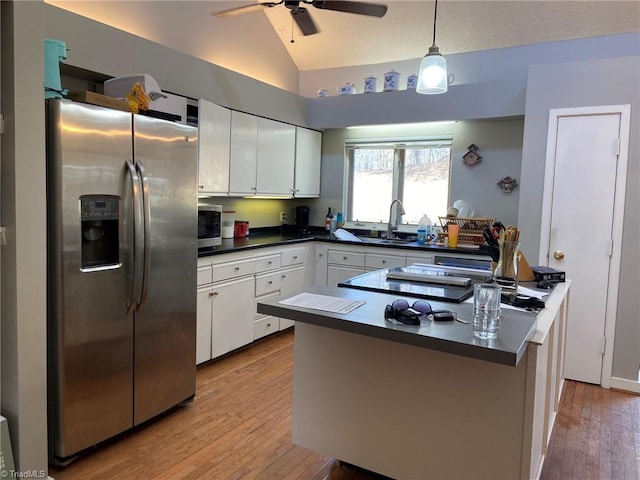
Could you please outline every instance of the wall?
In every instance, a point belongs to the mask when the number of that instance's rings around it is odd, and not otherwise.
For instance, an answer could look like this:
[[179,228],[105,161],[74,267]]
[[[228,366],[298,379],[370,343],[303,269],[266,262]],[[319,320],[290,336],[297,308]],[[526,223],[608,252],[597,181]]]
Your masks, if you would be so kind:
[[294,221],[294,205],[298,203],[304,203],[304,200],[274,199],[252,199],[221,197],[199,198],[199,203],[212,204],[221,204],[224,210],[231,210],[235,211],[235,220],[249,221],[251,228],[255,228],[275,226],[280,225],[280,212],[283,211],[289,215],[292,224]]
[[65,63],[91,71],[113,76],[141,73],[148,73],[156,79],[163,90],[197,99],[204,98],[222,106],[306,127],[307,106],[305,98],[198,59],[136,36],[52,6],[45,4],[45,18],[44,31],[45,37],[63,40],[70,49]]
[[[439,45],[446,58],[448,73],[453,74],[455,78],[451,88],[471,84],[502,82],[507,85],[526,86],[529,65],[559,63],[638,55],[638,33],[632,33],[596,37],[582,39],[455,54],[447,54],[444,45]],[[357,92],[362,93],[365,78],[372,75],[378,78],[378,89],[382,88],[383,74],[393,69],[401,73],[400,85],[403,89],[406,84],[406,77],[411,74],[416,74],[422,58],[369,65],[360,65],[318,70],[309,70],[300,72],[300,94],[312,98],[316,97],[318,87],[327,87],[331,96],[336,96],[336,88],[346,82],[354,83]],[[480,96],[475,101],[483,101]],[[393,95],[399,92],[386,92]]]
[[[552,65],[531,66],[527,92],[519,215],[521,223],[539,227],[541,220],[542,189],[546,154],[549,109],[588,106],[631,104],[631,122],[622,248],[622,255],[613,364],[613,376],[637,381],[640,362],[640,302],[638,292],[640,281],[640,253],[638,247],[640,243],[640,103],[640,62],[638,56]],[[523,233],[522,240],[528,258],[536,258],[539,248],[539,236],[534,228]]]
[[2,110],[5,116],[5,132],[2,136],[1,207],[2,224],[7,227],[7,245],[0,249],[2,257],[1,352],[2,415],[8,418],[17,470],[47,471],[46,348],[46,234],[45,155],[43,82],[43,14],[41,2],[1,2],[2,16],[1,42],[2,50],[1,86],[2,92]]
[[[450,205],[457,199],[467,200],[477,216],[489,216],[500,220],[506,225],[517,224],[519,191],[517,187],[511,194],[503,193],[497,185],[498,180],[508,175],[519,180],[524,122],[522,118],[491,121],[461,121],[449,124],[435,124],[371,126],[366,128],[325,130],[323,140],[323,157],[321,187],[321,199],[313,201],[314,209],[311,216],[311,224],[322,225],[329,205],[335,212],[343,210],[343,184],[345,176],[344,143],[346,139],[361,139],[423,137],[443,135],[453,135],[453,141],[450,184]],[[480,147],[478,152],[483,158],[479,165],[468,167],[462,161],[462,156],[468,151],[467,147],[473,143]],[[438,218],[431,218],[438,225]]]

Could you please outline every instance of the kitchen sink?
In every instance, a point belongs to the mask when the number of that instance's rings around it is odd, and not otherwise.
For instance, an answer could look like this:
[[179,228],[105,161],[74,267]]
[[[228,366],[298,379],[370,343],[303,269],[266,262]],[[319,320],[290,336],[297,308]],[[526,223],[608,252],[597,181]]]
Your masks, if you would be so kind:
[[409,239],[394,238],[390,239],[382,238],[376,238],[364,236],[359,236],[358,238],[365,243],[377,244],[398,245],[404,245],[415,244],[417,240],[408,238]]

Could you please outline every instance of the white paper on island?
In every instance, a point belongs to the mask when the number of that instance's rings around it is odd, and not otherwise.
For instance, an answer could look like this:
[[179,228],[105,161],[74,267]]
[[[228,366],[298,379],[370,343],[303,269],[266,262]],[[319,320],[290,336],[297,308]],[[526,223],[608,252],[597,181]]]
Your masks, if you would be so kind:
[[365,300],[354,300],[322,295],[307,293],[302,293],[284,300],[279,301],[278,303],[293,306],[318,310],[335,313],[344,314],[348,313],[365,304]]

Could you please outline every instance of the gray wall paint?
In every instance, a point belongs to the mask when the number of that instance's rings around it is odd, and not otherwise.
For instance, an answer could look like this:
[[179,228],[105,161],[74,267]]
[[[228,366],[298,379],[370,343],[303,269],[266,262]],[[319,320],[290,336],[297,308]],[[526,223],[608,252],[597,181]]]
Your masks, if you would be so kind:
[[1,207],[2,224],[7,227],[7,245],[2,247],[1,309],[1,393],[2,415],[8,418],[17,470],[47,471],[46,348],[46,215],[44,109],[43,94],[44,62],[42,29],[43,15],[42,2],[0,2],[2,13],[2,66],[1,70],[2,110],[6,119],[5,132],[2,137]]
[[[519,186],[510,193],[503,192],[496,183],[506,176],[515,177],[520,184],[520,176],[524,122],[523,118],[514,120],[457,122],[455,130],[451,180],[451,201],[458,199],[466,200],[476,212],[476,216],[491,217],[501,221],[506,225],[518,225]],[[482,156],[481,163],[471,167],[464,165],[461,158],[468,151],[467,147],[473,143],[479,148],[478,153]],[[523,224],[519,228],[526,228]]]
[[[539,226],[541,221],[542,190],[545,166],[549,109],[559,108],[631,104],[631,122],[622,249],[622,254],[613,363],[613,376],[637,381],[640,362],[640,297],[637,292],[640,281],[640,255],[638,246],[640,242],[640,87],[640,58],[632,57],[551,65],[531,66],[527,91],[522,171],[523,183],[520,194],[520,219],[522,224]],[[527,255],[537,255],[539,248],[539,236],[534,228],[523,232],[522,241]]]
[[[467,200],[477,216],[489,216],[500,220],[506,225],[517,224],[519,191],[518,187],[510,194],[503,193],[497,185],[498,180],[506,176],[511,176],[520,179],[520,169],[524,120],[520,118],[491,121],[461,121],[451,124],[392,125],[353,129],[332,129],[324,131],[323,142],[323,157],[321,184],[321,198],[310,202],[313,207],[311,218],[312,225],[323,225],[327,207],[331,206],[335,212],[343,209],[343,187],[345,167],[344,145],[346,139],[373,139],[378,138],[425,137],[443,135],[453,135],[450,193],[450,204],[458,199]],[[481,163],[472,167],[464,165],[461,157],[468,151],[467,147],[473,143],[479,147],[478,153],[483,157]],[[439,224],[437,217],[432,219],[435,224]],[[382,218],[386,221],[386,211]]]
[[[529,66],[537,64],[549,64],[638,55],[639,45],[637,32],[565,41],[454,54],[441,51],[446,57],[448,73],[454,74],[455,80],[451,88],[468,84],[503,82],[513,85],[526,85]],[[379,80],[377,88],[381,88],[381,81],[384,73],[394,69],[401,73],[400,84],[402,89],[406,84],[406,77],[413,73],[417,73],[421,58],[368,65],[359,65],[318,70],[309,70],[300,72],[300,95],[315,98],[318,87],[326,87],[331,95],[336,95],[336,88],[346,82],[355,83],[357,93],[362,92],[365,78],[374,74]]]
[[307,100],[294,94],[198,59],[114,28],[49,5],[45,5],[45,37],[63,40],[70,49],[65,63],[92,71],[113,76],[128,75],[134,73],[148,73],[156,79],[163,90],[197,99],[204,98],[222,106],[306,127]]

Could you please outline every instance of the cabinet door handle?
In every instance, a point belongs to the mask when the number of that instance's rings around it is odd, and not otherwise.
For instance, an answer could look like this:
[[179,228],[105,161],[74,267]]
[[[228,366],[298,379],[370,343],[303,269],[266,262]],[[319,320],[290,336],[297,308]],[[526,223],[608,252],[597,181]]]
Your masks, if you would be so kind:
[[281,278],[284,278],[282,279],[286,278],[286,275],[282,274],[284,275],[281,275]]
[[386,260],[382,260],[382,264],[386,264]]
[[203,185],[199,185],[198,188],[202,190],[204,189],[204,186]]
[[297,254],[296,256],[295,254],[293,257],[294,260],[297,260],[298,258]]
[[266,328],[268,328],[272,327],[271,326],[270,322],[269,324],[268,322],[266,326],[268,327]]
[[347,256],[344,256],[343,259],[344,260],[346,261],[347,260]]
[[240,267],[237,267],[236,265],[235,270],[236,272],[240,270]]
[[272,263],[272,261],[268,261],[268,265],[271,265]]
[[323,257],[323,254],[321,253],[317,255],[321,258]]
[[217,296],[218,294],[218,292],[216,291],[212,291],[214,292],[210,292],[209,295],[210,297]]
[[270,285],[274,282],[270,280],[268,282],[269,286]]

